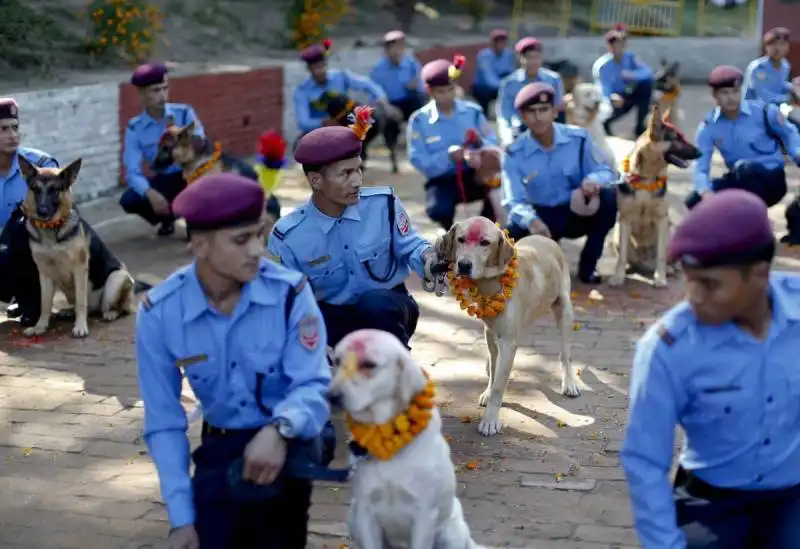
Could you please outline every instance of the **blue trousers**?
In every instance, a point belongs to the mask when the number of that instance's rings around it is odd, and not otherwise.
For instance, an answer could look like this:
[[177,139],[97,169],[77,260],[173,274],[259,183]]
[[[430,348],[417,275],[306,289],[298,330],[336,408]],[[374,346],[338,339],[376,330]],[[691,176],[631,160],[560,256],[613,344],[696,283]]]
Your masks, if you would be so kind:
[[[617,216],[616,190],[612,188],[603,188],[600,192],[600,206],[595,215],[589,217],[579,216],[573,213],[570,209],[569,204],[554,206],[534,206],[536,212],[541,220],[548,228],[553,239],[558,242],[562,238],[574,239],[586,236],[587,240],[581,253],[578,268],[579,277],[585,279],[595,273],[597,263],[602,255],[606,236],[615,225]],[[511,237],[517,240],[529,235],[529,228],[510,224],[507,227]]]
[[720,489],[709,485],[681,469],[678,474],[674,493],[678,524],[687,537],[687,549],[792,549],[800,547],[800,486],[781,490],[746,491],[742,490]]
[[645,122],[649,113],[653,90],[653,82],[649,80],[636,83],[634,87],[629,91],[622,95],[624,102],[622,108],[614,108],[611,116],[604,121],[603,125],[607,134],[612,135],[610,125],[636,107],[636,136],[640,135],[645,132],[646,127]]
[[[457,180],[457,174],[453,172],[430,180],[425,184],[426,196],[426,212],[430,219],[438,224],[447,231],[454,223],[456,206],[463,202]],[[496,218],[492,204],[488,197],[487,188],[475,181],[475,170],[466,167],[463,172],[463,183],[467,203],[482,200],[483,204],[480,215],[488,218],[494,221]]]
[[32,319],[38,319],[40,312],[40,290],[38,269],[32,257],[29,242],[29,236],[25,226],[26,219],[18,207],[0,232],[0,301],[8,303],[14,299],[20,307],[23,315]]
[[[169,222],[174,220],[174,216],[163,217],[156,214],[147,198],[138,194],[133,189],[129,188],[122,194],[119,204],[126,213],[138,215],[152,225],[164,222]],[[168,174],[156,174],[149,181],[152,188],[162,194],[167,201],[171,204],[177,195],[187,186],[180,171]]]
[[[733,169],[728,172],[721,177],[713,179],[711,183],[712,190],[716,192],[721,190],[734,188],[748,191],[758,196],[770,207],[774,206],[781,201],[787,192],[787,183],[784,168],[768,169],[756,162],[746,161],[740,161],[734,165]],[[687,197],[685,201],[686,206],[690,209],[699,203],[703,198],[694,190]]]
[[407,346],[416,329],[419,316],[419,308],[415,300],[408,292],[404,284],[391,289],[372,290],[361,294],[356,302],[350,305],[333,305],[323,302],[318,302],[325,324],[328,337],[328,344],[332,347],[351,332],[362,329],[375,329],[388,332],[396,336],[403,344]]
[[201,444],[193,453],[195,472],[192,480],[196,513],[195,527],[198,533],[201,549],[304,549],[307,542],[307,527],[311,502],[312,484],[309,480],[286,479],[279,494],[271,500],[250,502],[239,501],[231,496],[227,480],[228,469],[235,460],[242,457],[246,446],[258,430],[243,430],[221,435],[207,435],[204,431]]

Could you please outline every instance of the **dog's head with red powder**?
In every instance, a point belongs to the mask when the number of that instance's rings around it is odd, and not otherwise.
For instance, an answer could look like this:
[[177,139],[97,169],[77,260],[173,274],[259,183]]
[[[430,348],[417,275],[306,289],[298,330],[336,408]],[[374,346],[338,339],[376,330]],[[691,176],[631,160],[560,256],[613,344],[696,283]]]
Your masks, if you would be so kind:
[[509,262],[514,258],[514,247],[499,227],[492,221],[484,217],[475,216],[459,222],[453,225],[448,232],[437,241],[436,248],[442,258],[455,266],[457,276],[465,276],[475,280],[502,276]]

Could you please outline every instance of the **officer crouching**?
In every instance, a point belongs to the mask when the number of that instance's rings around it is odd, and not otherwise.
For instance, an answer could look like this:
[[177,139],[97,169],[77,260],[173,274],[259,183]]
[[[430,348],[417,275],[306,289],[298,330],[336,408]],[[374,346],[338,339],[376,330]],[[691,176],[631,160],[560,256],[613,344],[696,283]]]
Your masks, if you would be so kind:
[[345,335],[356,330],[371,328],[390,332],[407,345],[416,328],[419,312],[418,305],[407,289],[404,282],[412,270],[422,277],[431,279],[430,268],[435,259],[431,245],[418,234],[403,206],[390,187],[362,188],[361,154],[362,138],[368,128],[362,127],[355,130],[347,127],[330,127],[314,130],[300,138],[294,157],[301,165],[312,190],[310,200],[276,223],[268,243],[268,250],[272,258],[307,275],[325,321],[329,346],[335,346]]
[[[264,224],[264,192],[258,183],[231,173],[204,176],[179,194],[173,205],[176,214],[186,219],[194,261],[148,292],[137,317],[136,340],[139,379],[145,411],[144,437],[158,473],[171,527],[169,542],[172,549],[215,549],[267,547],[297,549],[305,547],[312,481],[283,477],[282,470],[296,459],[291,449],[319,436],[330,414],[326,394],[331,374],[326,358],[326,334],[313,294],[302,275],[263,258]],[[190,478],[187,421],[180,399],[182,377],[187,378],[205,413],[201,444],[192,455],[195,466],[194,478]],[[233,488],[230,477],[238,459],[243,459],[242,471],[233,480],[249,486],[281,481],[269,499],[244,500]]]
[[513,238],[519,239],[532,234],[540,234],[554,239],[587,237],[579,262],[578,275],[583,283],[592,284],[602,281],[595,271],[602,253],[606,236],[616,223],[616,191],[610,184],[616,179],[613,172],[595,152],[591,139],[585,129],[554,123],[557,113],[554,107],[555,89],[548,84],[536,82],[526,85],[515,97],[515,106],[528,130],[521,135],[508,147],[503,168],[503,204],[509,212],[508,231]]
[[[800,352],[800,275],[769,272],[776,247],[764,201],[743,190],[726,190],[704,199],[677,227],[668,248],[668,261],[682,261],[687,299],[673,308],[641,338],[637,346],[631,377],[629,419],[620,459],[628,480],[638,535],[645,549],[656,548],[795,548],[800,546],[800,374],[797,357]],[[685,439],[673,488],[668,477],[672,463],[676,423],[683,428]]]

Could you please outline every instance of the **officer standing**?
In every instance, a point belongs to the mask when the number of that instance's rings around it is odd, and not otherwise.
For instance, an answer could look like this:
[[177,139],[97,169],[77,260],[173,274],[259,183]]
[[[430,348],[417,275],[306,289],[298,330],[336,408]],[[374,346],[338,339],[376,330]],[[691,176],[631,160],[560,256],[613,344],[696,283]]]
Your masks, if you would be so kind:
[[[796,548],[800,542],[800,370],[796,359],[800,350],[800,277],[795,274],[769,272],[776,246],[764,203],[750,193],[734,189],[714,194],[691,211],[676,229],[668,248],[668,261],[682,261],[687,299],[673,308],[638,341],[632,372],[627,429],[620,458],[627,477],[638,534],[645,549],[720,548]],[[685,437],[673,488],[668,474],[672,465],[676,424],[682,427]]]
[[532,36],[519,40],[515,46],[515,50],[519,60],[520,68],[515,71],[501,82],[496,107],[499,133],[501,142],[506,146],[512,143],[517,136],[525,130],[524,125],[514,104],[517,94],[528,84],[536,82],[543,82],[552,86],[556,93],[554,100],[554,104],[559,110],[556,121],[561,123],[565,122],[565,114],[561,110],[564,93],[563,83],[559,74],[543,67],[543,55],[541,42]]
[[484,114],[488,119],[491,115],[489,109],[491,102],[497,100],[501,81],[515,70],[517,61],[515,54],[508,46],[508,32],[503,29],[495,29],[490,34],[490,45],[478,52],[476,60],[477,64],[475,79],[472,90],[472,95],[481,107]]
[[526,86],[515,98],[515,106],[528,130],[507,148],[503,169],[503,203],[509,213],[508,231],[515,240],[534,233],[555,239],[588,237],[580,256],[578,274],[582,283],[595,284],[602,280],[594,271],[602,253],[606,236],[616,223],[616,190],[610,185],[615,179],[612,169],[599,158],[585,129],[554,123],[556,90],[547,83],[533,83]]
[[790,42],[790,33],[788,29],[781,27],[769,30],[764,36],[763,41],[766,55],[751,62],[748,66],[745,74],[743,87],[745,91],[745,99],[751,100],[756,99],[768,104],[780,105],[788,100],[792,91],[792,83],[790,82],[791,68],[790,64],[786,58],[789,52]]
[[650,107],[652,97],[654,76],[653,70],[637,58],[633,53],[626,51],[627,33],[623,28],[619,27],[606,33],[605,40],[609,51],[598,59],[593,66],[593,77],[607,101],[603,108],[608,115],[603,124],[606,134],[612,135],[611,124],[635,108],[637,109],[636,128],[636,136],[643,134],[646,128],[645,123]]
[[[126,213],[139,215],[152,226],[161,223],[157,235],[166,236],[174,232],[174,217],[170,204],[186,185],[180,167],[171,165],[163,169],[156,164],[159,142],[167,127],[174,125],[184,127],[194,122],[194,134],[204,138],[204,129],[193,108],[189,105],[167,102],[169,86],[166,66],[161,63],[150,63],[137,67],[131,78],[131,84],[138,88],[145,111],[130,120],[126,130],[123,157],[128,188],[121,197],[120,204]],[[152,178],[145,177],[142,168],[144,162],[154,173]]]
[[[287,461],[287,446],[292,439],[311,439],[319,435],[330,413],[326,395],[331,373],[326,358],[326,334],[311,289],[300,274],[263,259],[264,223],[264,194],[260,184],[235,174],[221,174],[204,176],[175,198],[174,211],[186,220],[195,261],[149,291],[137,316],[136,337],[138,372],[145,414],[144,438],[157,469],[171,527],[169,539],[171,549],[305,548],[312,487],[310,481],[287,478],[271,500],[246,502],[235,499],[228,491],[228,471],[234,460],[244,457],[243,479],[256,484],[271,484]],[[205,413],[201,445],[192,455],[195,466],[194,478],[190,478],[187,421],[180,399],[182,377],[187,378]]]
[[435,258],[431,245],[415,231],[403,206],[390,187],[362,188],[361,158],[361,137],[348,127],[332,127],[312,131],[301,139],[294,156],[302,166],[312,190],[311,199],[275,225],[268,243],[268,250],[273,259],[307,275],[326,324],[329,345],[334,346],[347,334],[359,329],[372,328],[390,332],[407,345],[415,330],[419,314],[418,305],[407,289],[404,282],[412,269],[422,278],[433,279],[429,269]]
[[20,318],[20,324],[25,327],[33,326],[40,315],[40,295],[38,271],[30,252],[28,232],[25,227],[25,218],[20,206],[26,195],[28,187],[19,168],[18,155],[22,155],[31,163],[40,167],[59,167],[53,157],[39,150],[27,147],[20,147],[20,131],[19,106],[13,98],[0,98],[0,301],[8,303],[15,302],[8,307],[6,315],[10,318]]
[[432,100],[412,115],[408,125],[407,147],[410,163],[426,177],[426,214],[447,231],[453,224],[457,204],[483,200],[481,215],[495,221],[496,217],[486,186],[476,180],[476,172],[465,160],[467,134],[471,131],[476,131],[484,145],[497,145],[497,139],[480,107],[472,102],[456,98],[456,82],[461,68],[446,60],[438,59],[423,66],[422,76]]

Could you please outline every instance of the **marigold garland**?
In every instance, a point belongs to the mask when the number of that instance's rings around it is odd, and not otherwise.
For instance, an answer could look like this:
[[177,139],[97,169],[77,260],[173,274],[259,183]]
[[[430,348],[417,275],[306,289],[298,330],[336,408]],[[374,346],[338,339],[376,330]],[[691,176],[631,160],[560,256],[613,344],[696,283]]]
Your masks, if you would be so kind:
[[351,414],[345,414],[345,420],[354,441],[367,451],[373,458],[384,461],[390,459],[411,442],[418,435],[426,429],[432,416],[432,411],[434,407],[435,384],[429,377],[426,387],[419,393],[414,398],[406,411],[400,414],[387,423],[379,425],[361,423],[352,418]]
[[[504,273],[499,279],[501,290],[493,295],[489,296],[482,296],[474,280],[464,276],[457,276],[452,269],[448,274],[451,291],[459,303],[462,310],[466,310],[469,315],[479,319],[488,318],[493,318],[504,311],[506,302],[512,297],[516,281],[519,277],[517,270],[518,264],[516,248],[514,254]],[[509,243],[513,246],[515,241],[510,237],[507,229],[503,232]]]
[[196,168],[190,175],[186,177],[187,185],[194,182],[213,169],[221,160],[222,150],[221,144],[217,142],[214,147],[214,152],[211,158]]
[[623,172],[626,176],[628,185],[635,190],[641,190],[649,192],[655,192],[663,190],[667,185],[667,176],[657,176],[653,181],[647,181],[640,176],[641,175],[631,173],[631,161],[630,157],[623,158],[622,169]]

